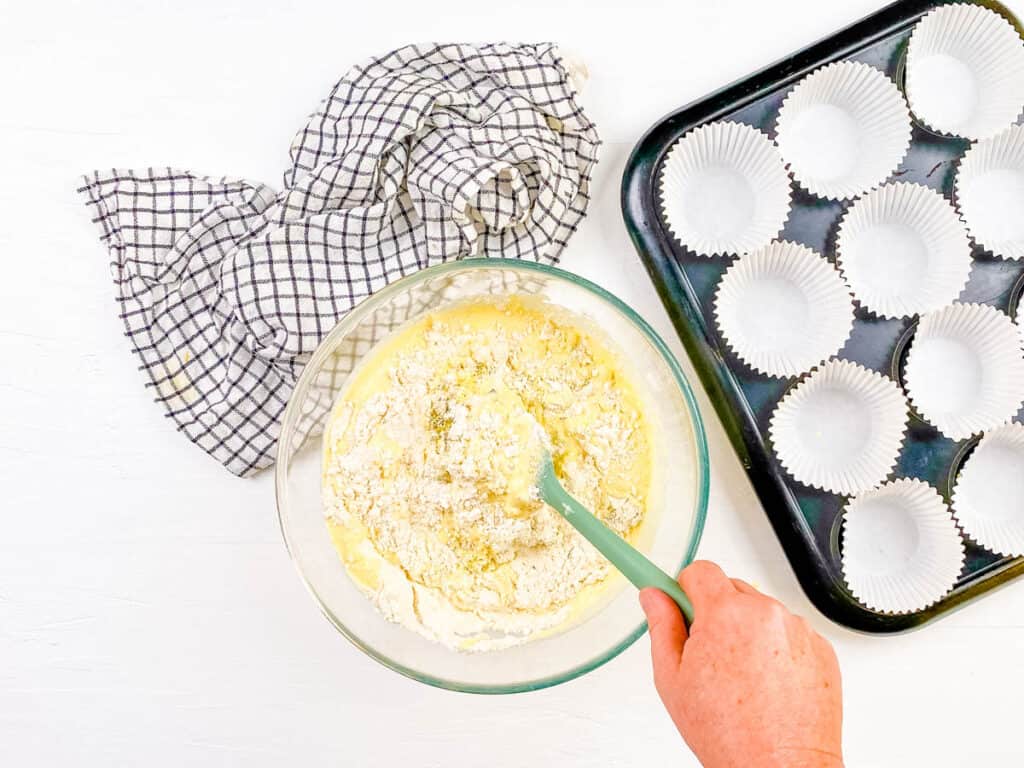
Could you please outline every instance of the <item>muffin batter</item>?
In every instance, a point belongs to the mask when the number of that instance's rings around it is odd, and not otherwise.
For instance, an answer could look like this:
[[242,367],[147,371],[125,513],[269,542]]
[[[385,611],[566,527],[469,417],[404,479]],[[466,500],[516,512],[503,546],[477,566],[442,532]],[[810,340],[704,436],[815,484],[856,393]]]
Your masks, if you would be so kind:
[[651,481],[650,437],[640,401],[616,354],[568,312],[517,297],[493,302],[456,305],[426,316],[378,345],[351,376],[332,413],[324,441],[323,495],[329,531],[351,577],[386,617],[452,648],[486,650],[514,645],[563,628],[597,598],[612,568],[559,514],[540,501],[533,486],[543,447],[550,449],[558,477],[572,494],[622,536],[635,535],[646,513]]

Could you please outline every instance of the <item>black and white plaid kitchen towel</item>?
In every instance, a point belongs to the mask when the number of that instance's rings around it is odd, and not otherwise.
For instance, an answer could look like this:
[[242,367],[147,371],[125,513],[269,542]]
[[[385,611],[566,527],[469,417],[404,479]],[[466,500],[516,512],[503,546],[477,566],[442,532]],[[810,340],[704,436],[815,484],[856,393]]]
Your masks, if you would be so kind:
[[168,168],[97,171],[85,177],[81,190],[112,257],[112,270],[127,334],[158,398],[181,431],[231,471],[244,476],[271,465],[284,406],[304,364],[323,336],[359,301],[391,281],[426,266],[471,254],[555,261],[586,210],[599,141],[596,129],[577,104],[569,70],[552,44],[494,45],[432,44],[405,47],[355,67],[337,83],[293,141],[281,192],[243,179],[210,177]]

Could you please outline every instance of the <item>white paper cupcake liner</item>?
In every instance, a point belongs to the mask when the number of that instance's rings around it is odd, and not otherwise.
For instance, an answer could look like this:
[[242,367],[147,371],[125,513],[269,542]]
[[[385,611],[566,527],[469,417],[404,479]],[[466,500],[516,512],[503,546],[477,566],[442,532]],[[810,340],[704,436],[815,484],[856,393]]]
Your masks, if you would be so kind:
[[794,242],[776,242],[742,257],[733,263],[721,279],[714,299],[714,314],[719,328],[730,347],[754,371],[781,377],[799,375],[838,353],[850,335],[855,315],[851,295],[840,274],[826,259],[811,249]]
[[960,440],[1009,422],[1024,403],[1024,360],[1018,330],[1006,314],[988,305],[960,303],[923,315],[914,334],[906,360],[904,380],[910,400],[924,418],[951,439]]
[[927,14],[915,27],[908,45],[906,64],[906,93],[912,111],[923,123],[936,132],[973,139],[983,139],[994,135],[1014,123],[1024,108],[1024,42],[1010,23],[1000,15],[976,4],[962,3],[939,7]]
[[791,185],[782,157],[767,135],[748,125],[732,122],[718,122],[701,126],[684,135],[668,153],[660,175],[663,216],[669,229],[682,245],[701,255],[732,255],[745,253],[766,245],[781,232],[789,213]]
[[967,283],[971,268],[971,247],[967,233],[956,211],[942,195],[922,185],[898,182],[884,185],[857,200],[840,221],[837,240],[837,262],[855,296],[863,306],[882,317],[902,317],[938,309],[956,300]]
[[807,485],[842,495],[848,495],[871,489],[883,482],[894,468],[902,445],[909,416],[908,403],[898,385],[890,379],[850,361],[836,360],[824,364],[803,381],[778,404],[771,418],[769,434],[780,462],[795,479]]
[[899,479],[857,496],[848,502],[843,513],[843,543],[842,568],[845,580],[855,598],[872,610],[888,613],[906,613],[925,609],[939,600],[952,590],[963,568],[965,553],[963,541],[945,503],[936,490],[926,483],[915,479]]
[[985,248],[1000,257],[1018,259],[1024,258],[1024,126],[1015,126],[996,136],[979,142],[968,149],[956,172],[955,189],[957,204],[972,237]]
[[1024,555],[1024,426],[1012,423],[986,433],[963,466],[957,478],[952,498],[953,513],[967,536],[985,548],[1002,555],[1019,556]]
[[782,103],[777,122],[777,144],[799,184],[813,194],[834,199],[852,198],[884,182],[897,168],[909,148],[911,133],[910,115],[906,102],[894,83],[881,71],[863,63],[844,61],[830,64],[812,73],[799,82]]

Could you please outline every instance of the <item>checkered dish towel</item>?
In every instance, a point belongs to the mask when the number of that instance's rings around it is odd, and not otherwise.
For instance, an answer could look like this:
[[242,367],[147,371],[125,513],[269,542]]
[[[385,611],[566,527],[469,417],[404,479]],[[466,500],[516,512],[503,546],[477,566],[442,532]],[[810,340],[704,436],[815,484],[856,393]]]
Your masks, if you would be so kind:
[[576,102],[569,72],[553,45],[446,45],[408,46],[356,67],[337,83],[293,141],[281,192],[256,182],[169,169],[97,171],[85,177],[81,190],[112,257],[112,270],[128,337],[167,413],[191,440],[237,475],[248,475],[273,463],[279,423],[297,376],[322,337],[358,302],[391,281],[428,266],[471,254],[555,261],[584,214],[599,141],[596,130]]

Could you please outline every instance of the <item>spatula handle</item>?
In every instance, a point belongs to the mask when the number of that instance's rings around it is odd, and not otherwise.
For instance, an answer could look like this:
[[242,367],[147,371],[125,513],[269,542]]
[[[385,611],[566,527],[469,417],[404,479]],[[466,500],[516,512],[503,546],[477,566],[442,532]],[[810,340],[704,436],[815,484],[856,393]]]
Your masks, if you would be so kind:
[[542,498],[557,511],[621,572],[637,588],[655,587],[668,594],[678,605],[688,625],[693,621],[693,608],[689,599],[676,580],[665,573],[625,540],[592,514],[565,490],[551,472],[542,472],[538,484]]

